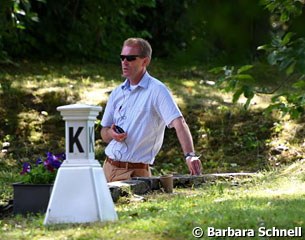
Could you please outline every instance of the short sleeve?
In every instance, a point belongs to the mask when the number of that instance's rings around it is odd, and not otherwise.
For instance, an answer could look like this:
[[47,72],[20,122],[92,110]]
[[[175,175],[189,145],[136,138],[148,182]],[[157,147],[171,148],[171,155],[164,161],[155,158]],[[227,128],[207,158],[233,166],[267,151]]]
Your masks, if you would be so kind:
[[182,116],[182,114],[174,99],[172,95],[168,89],[165,85],[159,85],[158,92],[158,94],[156,94],[156,110],[163,120],[167,126],[167,127],[171,128],[170,123],[175,119]]

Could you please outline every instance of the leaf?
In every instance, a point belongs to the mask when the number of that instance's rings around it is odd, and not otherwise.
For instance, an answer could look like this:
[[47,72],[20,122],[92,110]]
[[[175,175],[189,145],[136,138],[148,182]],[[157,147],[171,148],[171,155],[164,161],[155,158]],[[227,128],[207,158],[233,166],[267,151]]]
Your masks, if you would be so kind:
[[228,86],[226,88],[227,91],[232,91],[236,88],[238,81],[237,83],[236,79],[232,79],[231,81],[230,79]]
[[23,9],[20,9],[16,10],[16,12],[17,14],[25,16],[26,14],[24,10]]
[[237,90],[234,94],[232,100],[233,103],[236,103],[240,97],[243,92],[244,92],[243,88],[241,88]]
[[251,75],[247,74],[238,74],[234,76],[236,77],[235,78],[238,80],[240,80],[244,82],[253,83],[256,81],[254,79]]
[[39,20],[38,16],[32,16],[30,19],[35,22],[39,22]]
[[276,65],[278,60],[278,51],[273,51],[267,56],[267,60],[270,65]]
[[247,109],[248,109],[251,102],[252,98],[248,98],[245,104],[244,103],[244,108]]
[[286,45],[290,42],[291,38],[296,34],[292,32],[288,32],[284,37],[281,43],[282,45]]
[[243,66],[237,70],[238,75],[239,74],[253,68],[253,65],[245,65]]
[[301,112],[297,110],[299,109],[291,109],[289,113],[291,118],[294,119],[296,119],[300,117],[301,113]]
[[293,84],[292,86],[297,89],[305,89],[305,80],[302,80],[298,81],[294,83]]
[[295,68],[296,62],[294,61],[295,62],[291,62],[293,63],[289,65],[286,70],[286,75],[288,76],[292,74],[295,70]]
[[265,44],[265,45],[258,46],[257,49],[258,50],[263,50],[267,51],[272,49],[272,48],[269,44]]
[[25,29],[24,25],[20,24],[18,24],[17,23],[16,28],[23,30]]
[[248,86],[244,86],[243,88],[244,94],[245,97],[249,99],[252,99],[254,96],[254,92],[252,88],[253,87]]
[[283,12],[280,17],[280,21],[282,22],[286,22],[289,21],[290,17],[287,13]]

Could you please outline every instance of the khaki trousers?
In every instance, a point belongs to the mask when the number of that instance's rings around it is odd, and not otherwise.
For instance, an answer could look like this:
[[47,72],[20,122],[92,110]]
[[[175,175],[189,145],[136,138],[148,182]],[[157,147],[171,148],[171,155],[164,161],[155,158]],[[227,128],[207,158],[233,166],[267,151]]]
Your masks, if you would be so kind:
[[133,177],[151,177],[151,172],[149,167],[148,165],[148,169],[136,169],[120,168],[112,165],[107,161],[105,161],[103,165],[103,168],[104,172],[107,182],[120,181],[129,180]]

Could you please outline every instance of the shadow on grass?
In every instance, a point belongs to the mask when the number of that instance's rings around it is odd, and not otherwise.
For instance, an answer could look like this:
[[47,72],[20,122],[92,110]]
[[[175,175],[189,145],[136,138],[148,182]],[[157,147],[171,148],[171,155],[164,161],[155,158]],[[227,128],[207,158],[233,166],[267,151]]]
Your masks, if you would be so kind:
[[56,151],[64,148],[63,144],[64,132],[64,123],[56,109],[59,106],[73,103],[78,97],[77,93],[70,93],[64,90],[55,92],[53,91],[45,92],[40,95],[20,89],[11,87],[3,90],[0,94],[0,111],[1,115],[0,122],[1,127],[0,132],[0,141],[2,142],[6,141],[10,143],[10,147],[8,148],[8,152],[1,157],[8,157],[17,160],[34,158],[36,154],[43,154],[48,151]]
[[[263,109],[245,110],[240,106],[224,102],[223,99],[217,96],[195,96],[191,100],[188,96],[184,97],[184,105],[182,111],[193,137],[194,145],[197,154],[201,156],[204,173],[221,172],[255,172],[266,168],[269,164],[268,160],[270,156],[270,148],[266,143],[270,142],[272,138],[276,136],[274,129],[274,124],[277,120],[271,116],[266,115]],[[156,165],[157,170],[161,172],[167,169],[167,171],[176,171],[180,173],[189,173],[184,162],[183,154],[176,136],[175,130],[170,129],[166,129],[164,144],[159,155],[157,156]],[[201,101],[194,101],[197,97]]]
[[[0,141],[9,141],[13,144],[10,150],[12,158],[31,157],[35,154],[46,151],[46,147],[51,150],[64,147],[62,142],[63,134],[63,124],[55,107],[76,102],[80,98],[78,89],[84,85],[89,88],[91,82],[108,82],[121,80],[119,64],[115,66],[102,65],[90,63],[84,65],[68,63],[64,64],[56,63],[29,63],[25,62],[18,68],[6,70],[10,78],[3,76],[1,86],[6,86],[7,90],[2,87],[0,107],[1,120]],[[205,173],[216,172],[224,172],[255,171],[265,168],[268,164],[269,148],[266,144],[274,135],[273,123],[277,120],[263,115],[263,110],[243,111],[241,107],[224,102],[222,95],[215,92],[219,90],[203,84],[208,77],[204,70],[197,69],[177,68],[176,72],[157,64],[151,67],[158,78],[169,86],[174,94],[182,100],[181,108],[192,133],[196,152],[201,155]],[[182,174],[188,172],[180,145],[173,129],[166,129],[164,143],[161,151],[157,156],[154,167],[157,174],[161,172],[177,172]],[[11,87],[11,81],[3,85],[5,79],[21,82],[29,78],[40,86],[45,82],[44,93],[36,85],[31,92],[24,90],[21,84],[19,89]],[[97,147],[99,160],[103,160],[104,156],[102,152],[104,145]],[[70,81],[75,88],[67,89]],[[55,88],[47,92],[49,84]],[[96,136],[100,143],[98,130]],[[48,112],[46,117],[42,112]]]

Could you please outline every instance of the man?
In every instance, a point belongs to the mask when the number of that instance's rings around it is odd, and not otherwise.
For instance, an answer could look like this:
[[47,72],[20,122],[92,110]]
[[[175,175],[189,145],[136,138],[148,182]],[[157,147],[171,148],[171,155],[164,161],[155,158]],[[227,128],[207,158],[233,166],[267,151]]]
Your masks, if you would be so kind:
[[127,79],[122,84],[112,91],[105,109],[101,124],[103,126],[101,130],[101,135],[104,142],[109,143],[105,150],[107,156],[103,168],[108,182],[114,181],[127,180],[133,177],[147,177],[151,176],[149,164],[153,164],[156,155],[159,151],[163,142],[165,127],[174,128],[180,143],[186,159],[186,163],[192,176],[201,174],[201,163],[199,159],[195,154],[194,150],[192,137],[189,128],[168,89],[163,83],[149,75],[146,69],[151,60],[152,49],[149,43],[145,40],[141,38],[129,38],[124,42],[120,57],[121,58],[122,76]]

